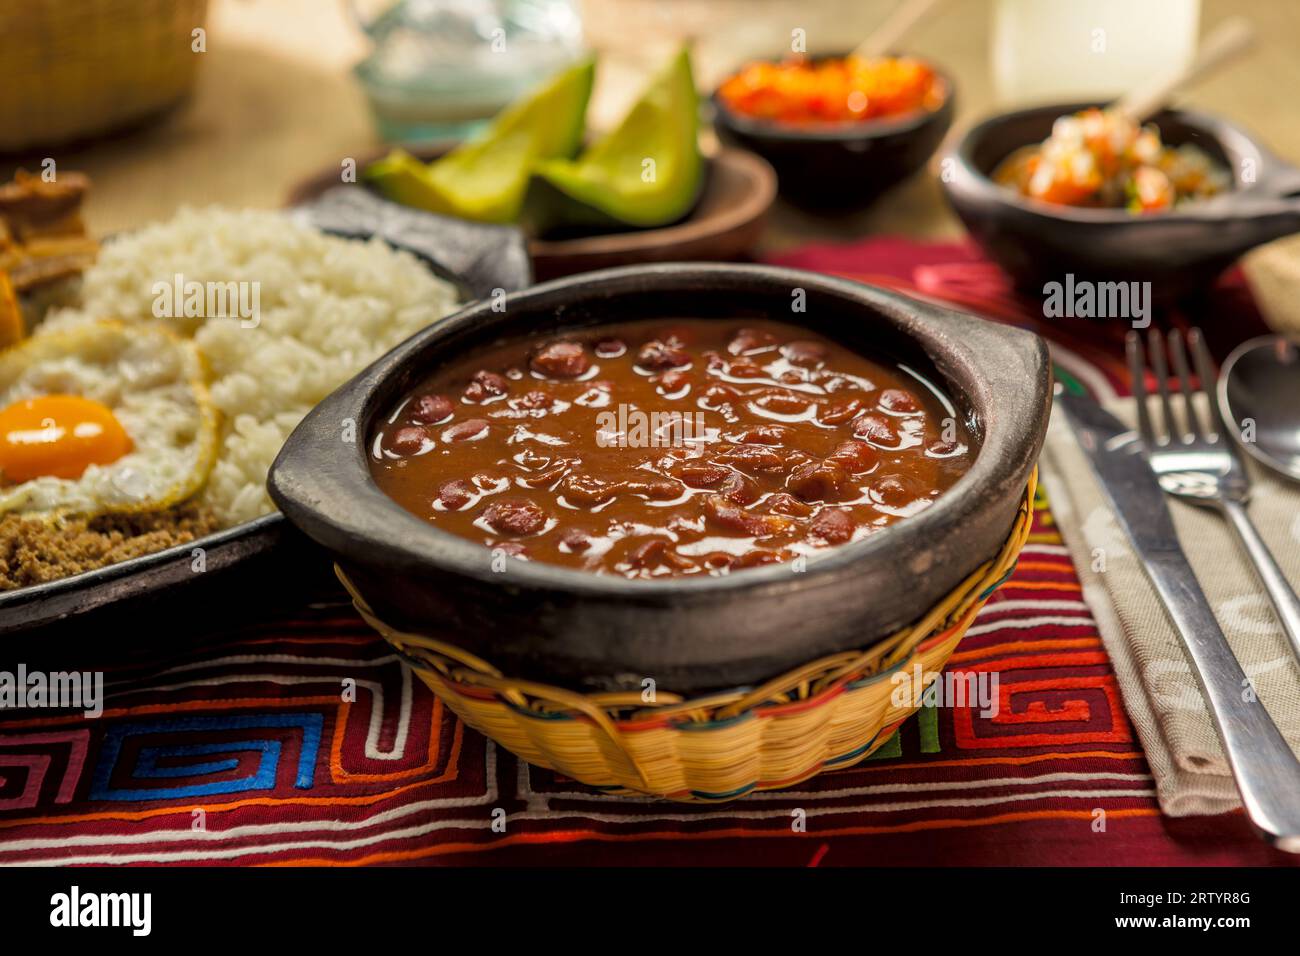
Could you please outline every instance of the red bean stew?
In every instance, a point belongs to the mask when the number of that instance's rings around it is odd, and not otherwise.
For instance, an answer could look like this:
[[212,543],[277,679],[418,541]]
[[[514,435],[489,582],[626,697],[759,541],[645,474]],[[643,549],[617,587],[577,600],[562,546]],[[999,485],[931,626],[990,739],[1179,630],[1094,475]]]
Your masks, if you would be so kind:
[[685,320],[638,321],[500,344],[447,366],[402,400],[371,437],[370,469],[380,488],[410,511],[444,530],[522,558],[631,578],[713,574],[795,559],[866,536],[927,507],[968,469],[974,453],[971,434],[944,398],[905,366],[877,363],[804,329],[769,321]]

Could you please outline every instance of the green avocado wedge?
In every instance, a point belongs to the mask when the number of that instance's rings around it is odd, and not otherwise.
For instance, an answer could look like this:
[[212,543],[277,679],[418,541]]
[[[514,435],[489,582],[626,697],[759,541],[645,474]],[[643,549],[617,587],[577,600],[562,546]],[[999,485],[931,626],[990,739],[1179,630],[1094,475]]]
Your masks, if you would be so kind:
[[704,162],[698,145],[699,103],[688,50],[683,48],[651,83],[617,128],[594,143],[576,159],[555,158],[537,161],[523,212],[530,230],[539,234],[564,228],[616,228],[661,226],[682,219],[697,202],[704,178]]
[[594,60],[588,58],[553,77],[532,94],[508,107],[480,134],[427,166],[400,148],[368,166],[363,176],[380,194],[395,202],[445,215],[492,223],[510,223],[518,221],[533,167],[540,160],[573,157],[582,141],[586,109],[594,81]]

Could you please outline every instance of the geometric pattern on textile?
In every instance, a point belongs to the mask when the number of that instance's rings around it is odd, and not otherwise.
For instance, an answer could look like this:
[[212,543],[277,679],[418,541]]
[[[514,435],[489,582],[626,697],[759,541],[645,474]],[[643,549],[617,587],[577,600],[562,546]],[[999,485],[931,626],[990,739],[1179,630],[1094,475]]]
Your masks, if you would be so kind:
[[[604,795],[515,759],[461,724],[360,620],[342,597],[258,623],[177,660],[136,663],[107,673],[105,710],[100,719],[33,710],[0,716],[0,863],[293,865],[298,864],[800,864],[1295,864],[1253,836],[1242,815],[1171,820],[1160,817],[1148,768],[1124,713],[1114,676],[1047,502],[1040,500],[1029,542],[1012,577],[987,602],[949,663],[948,673],[998,675],[998,713],[986,718],[975,705],[925,707],[865,762],[826,771],[791,790],[757,793],[727,804],[687,805]],[[848,247],[807,248],[784,256],[785,263],[859,277],[869,262],[873,281],[954,301],[998,318],[1037,329],[1052,338],[1056,358],[1091,388],[1123,391],[1125,374],[1115,328],[1047,329],[1020,308],[998,272],[962,245],[923,245],[891,238]],[[1229,312],[1248,316],[1250,301],[1233,288]]]

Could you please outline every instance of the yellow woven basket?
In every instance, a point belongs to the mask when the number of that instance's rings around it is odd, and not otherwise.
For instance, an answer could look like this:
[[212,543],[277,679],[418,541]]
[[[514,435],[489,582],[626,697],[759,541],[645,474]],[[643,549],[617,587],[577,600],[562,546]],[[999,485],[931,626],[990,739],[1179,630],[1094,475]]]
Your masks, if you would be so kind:
[[102,134],[145,118],[174,104],[191,90],[202,55],[192,51],[192,32],[204,24],[208,0],[13,0],[0,4],[0,152],[14,152]]
[[638,692],[584,694],[504,676],[490,664],[442,641],[393,629],[378,619],[341,570],[338,574],[362,617],[401,652],[428,686],[465,723],[527,761],[551,769],[593,787],[619,794],[645,794],[682,801],[725,801],[753,791],[790,787],[830,767],[851,766],[882,746],[918,707],[919,692],[896,696],[892,673],[912,673],[919,662],[925,683],[937,677],[987,598],[1010,576],[1030,531],[1037,474],[1035,469],[1013,527],[1000,553],[974,572],[924,618],[864,650],[824,657],[758,686],[690,700],[660,690],[650,704]]

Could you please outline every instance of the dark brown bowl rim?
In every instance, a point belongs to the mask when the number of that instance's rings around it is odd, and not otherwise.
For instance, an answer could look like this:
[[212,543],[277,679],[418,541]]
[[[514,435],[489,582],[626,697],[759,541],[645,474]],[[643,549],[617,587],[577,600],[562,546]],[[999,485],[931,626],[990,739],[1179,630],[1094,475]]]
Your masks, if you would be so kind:
[[[806,127],[789,125],[745,116],[731,109],[720,95],[722,83],[736,75],[736,71],[731,72],[711,93],[710,102],[715,112],[715,121],[742,135],[771,142],[820,143],[862,142],[915,132],[951,113],[955,105],[957,88],[950,74],[931,59],[913,54],[893,54],[905,55],[923,62],[931,68],[944,85],[944,97],[939,105],[931,109],[919,109],[895,116],[862,121],[827,122]],[[822,53],[808,58],[814,62],[848,55],[846,51],[842,53]],[[780,63],[781,58],[767,58],[765,62]]]
[[[1062,116],[1105,104],[1099,101],[1042,104],[988,116],[965,131],[948,154],[957,161],[954,181],[942,183],[949,194],[961,192],[1046,220],[1091,224],[1123,224],[1139,227],[1150,224],[1218,222],[1241,215],[1261,215],[1276,211],[1277,204],[1285,201],[1280,194],[1300,184],[1300,173],[1277,157],[1243,128],[1214,115],[1191,109],[1166,109],[1150,121],[1158,125],[1162,117],[1170,118],[1213,139],[1229,160],[1228,169],[1234,179],[1231,188],[1217,196],[1187,204],[1174,212],[1137,216],[1124,210],[1056,205],[1021,196],[996,182],[974,163],[973,153],[988,134],[1011,121],[1053,112]],[[1255,183],[1242,181],[1242,157],[1255,160],[1257,172]],[[1295,176],[1283,189],[1269,189],[1277,178]],[[1017,149],[1032,143],[1022,143]]]
[[[615,256],[636,256],[693,242],[711,241],[762,219],[776,200],[778,176],[768,161],[755,152],[734,146],[721,145],[703,155],[707,177],[715,175],[721,170],[747,178],[749,189],[741,201],[700,218],[697,204],[682,220],[664,225],[556,239],[523,235],[528,253],[534,261],[575,260]],[[313,201],[332,188],[337,188],[337,163],[299,179],[289,190],[284,203],[289,209]],[[443,155],[461,141],[444,140],[397,144],[420,159]],[[386,154],[390,147],[375,147],[358,157],[358,166],[365,166]],[[379,195],[362,182],[350,186]],[[700,199],[707,193],[709,187],[707,178]],[[516,223],[501,228],[521,229]]]
[[[508,296],[507,309],[564,309],[565,300],[593,298],[605,290],[622,297],[640,283],[642,293],[691,281],[744,284],[786,292],[798,286],[841,300],[845,307],[874,312],[921,346],[931,360],[952,359],[955,373],[981,377],[998,399],[998,415],[984,417],[979,451],[969,471],[932,506],[861,541],[838,546],[807,561],[806,572],[792,576],[787,567],[771,565],[724,576],[632,580],[532,561],[512,562],[510,588],[552,591],[587,597],[658,603],[671,599],[691,600],[738,592],[788,592],[800,589],[808,578],[851,575],[863,562],[906,553],[987,507],[973,492],[992,493],[1026,481],[1037,457],[1050,407],[1050,365],[1045,344],[1032,333],[851,281],[800,270],[768,266],[706,263],[666,263],[612,268],[551,281]],[[318,404],[287,439],[270,471],[267,489],[285,515],[316,541],[348,562],[410,572],[430,565],[481,581],[500,584],[482,545],[441,530],[408,511],[378,488],[369,471],[366,448],[370,425],[394,397],[385,391],[406,363],[415,362],[499,309],[480,301],[414,335]],[[338,440],[338,422],[352,419],[360,440],[350,444]],[[972,567],[992,555],[971,555]],[[1026,367],[1035,381],[1025,381]]]
[[[764,216],[775,201],[777,193],[777,175],[768,162],[757,153],[734,147],[721,146],[713,154],[703,154],[707,175],[713,175],[718,168],[725,167],[748,178],[751,189],[740,202],[701,218],[696,217],[696,206],[680,221],[660,226],[564,239],[526,238],[529,253],[535,257],[576,257],[600,255],[629,255],[648,250],[719,236]],[[701,192],[701,199],[708,188],[707,182]]]

